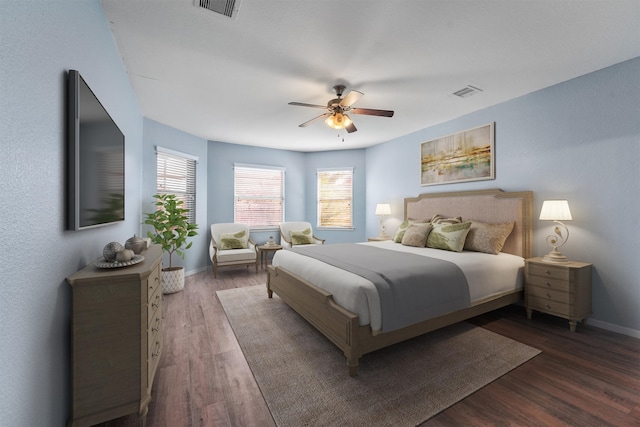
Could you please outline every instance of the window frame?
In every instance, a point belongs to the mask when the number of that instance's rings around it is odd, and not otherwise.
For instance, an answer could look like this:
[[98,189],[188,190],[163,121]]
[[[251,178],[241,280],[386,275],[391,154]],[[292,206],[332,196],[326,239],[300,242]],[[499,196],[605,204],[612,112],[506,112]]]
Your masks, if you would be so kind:
[[[190,154],[185,153],[159,146],[156,146],[156,193],[161,194],[174,194],[180,200],[184,201],[183,207],[189,209],[187,215],[189,224],[197,224],[197,166],[199,158]],[[167,175],[163,174],[164,178],[160,179],[161,169],[159,163],[164,156],[166,162],[172,159],[177,163],[171,167],[176,167],[178,162],[185,162],[185,167],[184,171],[178,171],[184,173],[184,189],[175,186],[167,185]],[[164,179],[165,185],[160,185]]]
[[[330,229],[337,230],[354,230],[354,189],[355,169],[352,167],[340,167],[336,168],[318,168],[316,172],[316,189],[317,193],[316,202],[316,228],[326,230]],[[349,189],[350,191],[349,203],[350,211],[349,225],[338,225],[334,224],[326,225],[322,225],[322,205],[323,199],[321,186],[322,184],[321,179],[321,175],[325,173],[330,173],[333,172],[350,173],[351,184]]]
[[[285,203],[286,199],[285,194],[286,169],[284,167],[268,165],[247,164],[239,163],[234,163],[233,194],[233,214],[234,222],[248,224],[251,231],[259,231],[274,230],[278,229],[280,223],[284,222],[285,212]],[[262,173],[267,174],[271,173],[280,175],[280,194],[272,199],[265,197],[264,200],[279,200],[280,206],[280,214],[278,220],[271,224],[255,224],[245,219],[238,216],[238,203],[240,199],[238,192],[238,178],[237,171],[242,169],[255,171],[257,173]],[[255,195],[250,195],[245,197],[251,197],[255,198]]]

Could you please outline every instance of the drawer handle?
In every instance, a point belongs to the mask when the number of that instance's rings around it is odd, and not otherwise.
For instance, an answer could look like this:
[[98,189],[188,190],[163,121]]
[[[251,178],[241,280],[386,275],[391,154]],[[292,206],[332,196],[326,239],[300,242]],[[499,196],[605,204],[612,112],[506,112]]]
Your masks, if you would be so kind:
[[546,296],[549,298],[551,298],[550,292],[549,294],[547,291]]
[[547,281],[544,283],[549,287],[551,287],[551,283]]
[[152,303],[152,306],[155,308],[159,307],[159,302],[158,304],[159,296],[156,296],[156,302]]
[[548,270],[545,270],[545,274],[549,275],[552,273]]
[[152,332],[157,332],[160,328],[160,319],[158,316],[156,319],[156,326],[152,328]]
[[156,341],[156,351],[151,354],[152,358],[154,359],[159,356],[160,352],[159,353],[160,345],[159,341]]
[[551,307],[550,304],[546,304],[546,307],[549,309],[553,308]]

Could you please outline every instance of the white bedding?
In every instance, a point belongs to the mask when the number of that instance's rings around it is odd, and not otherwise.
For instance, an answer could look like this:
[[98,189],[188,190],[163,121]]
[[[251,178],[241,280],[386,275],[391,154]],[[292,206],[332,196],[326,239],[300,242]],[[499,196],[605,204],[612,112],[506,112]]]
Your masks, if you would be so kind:
[[[336,303],[359,316],[360,325],[370,325],[373,333],[379,333],[382,323],[380,303],[377,291],[373,283],[362,277],[317,260],[288,250],[276,251],[271,265],[282,267],[294,274],[301,277],[332,294]],[[459,253],[436,249],[406,246],[390,241],[375,242],[359,243],[365,245],[371,245],[387,249],[412,253],[440,259],[456,263],[462,270],[468,282],[472,304],[485,298],[515,289],[521,289],[523,285],[524,258],[506,253],[496,255],[467,251]]]

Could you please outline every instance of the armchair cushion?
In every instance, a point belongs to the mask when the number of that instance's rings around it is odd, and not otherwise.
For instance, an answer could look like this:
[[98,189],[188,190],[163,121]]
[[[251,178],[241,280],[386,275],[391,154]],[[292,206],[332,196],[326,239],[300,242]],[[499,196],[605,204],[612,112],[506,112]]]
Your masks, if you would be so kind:
[[247,249],[248,239],[248,234],[245,229],[234,233],[220,233],[220,250],[243,249]]
[[306,229],[301,231],[290,231],[291,241],[292,245],[303,245],[310,244],[314,243],[310,227]]

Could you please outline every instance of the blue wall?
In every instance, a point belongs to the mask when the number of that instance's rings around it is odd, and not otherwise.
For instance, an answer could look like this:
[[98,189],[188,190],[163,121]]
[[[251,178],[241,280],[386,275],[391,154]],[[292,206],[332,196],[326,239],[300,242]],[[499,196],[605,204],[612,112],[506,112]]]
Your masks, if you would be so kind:
[[[70,290],[64,278],[101,256],[103,247],[110,241],[123,242],[139,230],[141,192],[142,118],[120,56],[98,1],[56,1],[40,2],[0,1],[0,131],[3,154],[0,158],[0,178],[3,200],[0,204],[0,233],[3,242],[0,254],[2,297],[0,308],[0,424],[8,426],[60,426],[65,424],[69,408],[69,312]],[[126,222],[83,231],[65,231],[65,158],[66,78],[68,69],[78,69],[125,135],[125,166]]]
[[[561,251],[571,259],[594,263],[592,324],[637,336],[640,332],[640,288],[636,264],[640,258],[639,242],[636,222],[640,204],[640,57],[528,95],[367,149],[367,212],[372,212],[379,201],[392,202],[393,219],[389,223],[397,226],[402,218],[404,197],[425,193],[490,188],[499,188],[509,191],[533,190],[534,194],[534,253],[541,256],[549,251],[544,238],[553,231],[549,222],[537,220],[543,199],[567,198],[574,220],[566,222],[571,237]],[[421,142],[495,121],[496,180],[421,187],[419,175],[419,151]],[[372,233],[378,228],[377,219],[369,215],[366,228]]]

